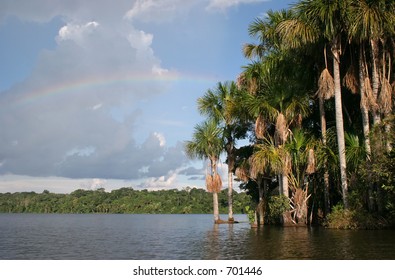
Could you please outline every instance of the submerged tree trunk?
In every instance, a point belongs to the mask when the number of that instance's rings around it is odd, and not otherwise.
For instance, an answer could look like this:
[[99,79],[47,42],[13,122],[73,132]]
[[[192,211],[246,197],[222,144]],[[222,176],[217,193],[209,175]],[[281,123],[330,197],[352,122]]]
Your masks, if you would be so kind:
[[342,191],[342,196],[345,209],[348,209],[348,188],[347,179],[346,162],[345,145],[344,128],[342,108],[341,84],[340,71],[340,43],[339,38],[335,38],[334,42],[332,46],[333,60],[334,74],[335,96],[335,105],[336,123],[336,127],[337,137],[340,168],[341,185]]
[[259,226],[263,226],[264,224],[266,208],[266,203],[265,199],[267,190],[267,183],[265,179],[260,175],[259,174],[259,178],[257,180],[259,195],[259,202],[257,208],[258,224]]
[[215,224],[219,223],[220,219],[219,218],[219,209],[218,198],[218,194],[217,192],[213,192],[213,206],[214,222]]
[[228,159],[228,221],[230,222],[234,222],[233,211],[233,171],[235,162],[233,153],[234,153],[233,139],[232,138],[228,138],[228,143],[226,146],[227,153]]
[[[217,224],[220,222],[219,212],[218,193],[219,189],[215,188],[213,190],[213,207],[214,223]],[[217,174],[217,163],[216,159],[212,159],[214,160],[211,160],[211,165],[213,178],[215,178]],[[220,190],[220,187],[219,188]]]
[[233,175],[231,171],[228,171],[228,221],[230,222],[234,222],[233,211]]

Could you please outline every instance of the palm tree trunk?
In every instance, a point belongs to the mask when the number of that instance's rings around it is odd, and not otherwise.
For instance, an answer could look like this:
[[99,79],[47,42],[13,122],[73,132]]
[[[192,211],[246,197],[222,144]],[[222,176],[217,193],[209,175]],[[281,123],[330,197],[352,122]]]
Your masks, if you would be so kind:
[[[329,173],[327,167],[327,162],[325,159],[324,166],[324,205],[325,215],[329,214],[330,210],[330,206],[329,185]],[[324,102],[324,98],[321,96],[319,96],[319,108],[320,114],[321,132],[322,140],[325,147],[327,142],[326,139],[326,120]]]
[[265,209],[265,191],[267,188],[266,184],[267,184],[266,180],[260,175],[257,177],[259,177],[257,181],[259,194],[259,202],[257,207],[258,217],[258,224],[259,226],[263,226],[264,225]]
[[[361,97],[360,105],[362,121],[364,138],[364,144],[367,156],[367,160],[369,161],[371,153],[370,136],[370,131],[369,114],[368,103],[367,98],[365,92],[365,76],[364,72],[365,70],[365,62],[363,46],[361,43],[360,47],[359,60],[359,75],[360,99]],[[373,195],[374,189],[373,183],[369,179],[368,198],[368,207],[371,212],[374,208],[374,199]],[[371,178],[371,170],[368,170],[368,178]],[[370,164],[366,167],[370,169]]]
[[217,224],[218,224],[220,219],[219,218],[219,209],[218,198],[218,194],[217,192],[213,192],[213,207],[214,219],[214,223]]
[[289,195],[288,178],[287,174],[283,173],[285,174],[281,174],[282,190],[282,194],[285,196],[289,198]]
[[[218,194],[216,190],[213,190],[213,207],[214,223],[217,224],[220,222],[219,212]],[[213,177],[214,179],[217,173],[217,164],[216,159],[212,160],[211,159],[211,164]]]
[[232,172],[229,167],[228,174],[228,221],[230,222],[234,222],[233,211],[233,176]]
[[340,45],[339,38],[335,38],[334,42],[332,46],[333,60],[334,74],[335,96],[335,105],[336,123],[336,127],[338,147],[340,167],[341,184],[342,192],[342,196],[345,209],[348,209],[348,200],[347,198],[348,192],[346,162],[344,128],[342,108],[341,83],[340,72]]
[[[376,105],[377,104],[379,87],[380,80],[379,82],[378,62],[378,41],[373,39],[371,39],[370,44],[371,42],[372,56],[372,83],[373,97],[375,101]],[[373,123],[376,125],[380,123],[381,121],[381,117],[378,109],[376,107],[373,111]]]
[[359,78],[360,94],[361,102],[360,100],[360,105],[362,120],[364,139],[364,143],[367,155],[370,156],[371,153],[370,136],[369,111],[368,110],[368,101],[366,100],[365,89],[365,80],[364,69],[365,69],[362,46],[361,46],[359,62]]
[[234,154],[234,146],[232,137],[228,137],[228,140],[227,138],[228,143],[226,146],[227,155],[228,161],[228,221],[230,222],[234,222],[233,211],[233,173],[235,163]]

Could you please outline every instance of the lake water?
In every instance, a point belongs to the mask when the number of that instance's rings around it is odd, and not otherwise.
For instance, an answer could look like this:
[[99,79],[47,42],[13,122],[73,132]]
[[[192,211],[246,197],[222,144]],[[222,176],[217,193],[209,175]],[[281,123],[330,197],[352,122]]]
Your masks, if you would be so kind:
[[178,260],[199,259],[203,260],[220,259],[255,259],[310,259],[319,260],[342,259],[367,259],[372,260],[395,259],[395,230],[359,231],[333,230],[321,228],[289,227],[266,227],[259,229],[251,229],[245,215],[235,215],[240,224],[230,225],[226,224],[214,225],[212,215],[150,215],[106,214],[0,214],[0,259],[27,260],[44,260],[51,259],[74,260],[120,260],[124,259],[135,260]]

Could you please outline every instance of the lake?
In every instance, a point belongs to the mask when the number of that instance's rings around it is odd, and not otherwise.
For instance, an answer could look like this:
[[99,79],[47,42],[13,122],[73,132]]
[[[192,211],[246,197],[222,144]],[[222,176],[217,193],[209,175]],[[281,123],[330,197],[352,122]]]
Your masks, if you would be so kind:
[[220,259],[224,260],[267,259],[285,260],[302,259],[324,260],[339,259],[379,260],[386,259],[395,260],[395,230],[364,230],[356,231],[334,230],[317,227],[308,228],[302,227],[279,227],[269,226],[259,229],[251,229],[246,215],[234,215],[240,223],[231,225],[226,224],[214,225],[212,215],[151,215],[107,214],[0,214],[0,259],[25,260],[46,260],[50,259],[73,260],[185,260],[194,259],[203,260]]

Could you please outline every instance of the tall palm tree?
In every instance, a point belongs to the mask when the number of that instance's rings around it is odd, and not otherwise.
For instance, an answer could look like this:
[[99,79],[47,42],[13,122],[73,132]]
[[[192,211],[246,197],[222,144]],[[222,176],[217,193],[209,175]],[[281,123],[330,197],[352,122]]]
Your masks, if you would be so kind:
[[[382,117],[379,113],[383,113],[383,117],[392,111],[390,76],[386,76],[387,61],[386,56],[390,55],[385,48],[387,39],[394,36],[395,14],[395,1],[384,1],[352,0],[349,9],[349,21],[348,36],[359,45],[359,90],[361,98],[360,106],[361,110],[365,149],[367,162],[371,160],[372,152],[370,141],[370,128],[369,111],[371,112],[373,120],[373,124],[378,125],[381,121]],[[372,210],[375,204],[373,192],[374,192],[374,182],[370,181],[369,190],[369,209]],[[380,47],[383,55],[383,60],[379,61],[379,53]],[[389,62],[387,71],[391,72],[391,66]],[[370,56],[366,54],[369,50],[368,46],[370,46]],[[387,142],[387,150],[390,150],[390,146]],[[382,66],[382,70],[380,71],[380,62]],[[368,57],[372,58],[368,63]],[[370,170],[368,176],[372,175]],[[379,93],[379,87],[381,87],[381,91]]]
[[198,108],[201,114],[207,116],[221,128],[224,141],[224,149],[227,155],[228,175],[228,222],[234,222],[233,211],[233,174],[235,163],[235,144],[236,140],[244,137],[247,131],[247,128],[244,123],[238,100],[240,99],[240,91],[234,81],[222,83],[220,81],[215,88],[207,91],[204,96],[197,100]]
[[[379,87],[381,87],[380,97],[391,96],[390,91],[390,87],[388,90],[389,79],[385,76],[386,66],[386,61],[385,57],[386,53],[384,42],[389,38],[394,36],[395,12],[395,6],[394,1],[386,1],[380,0],[376,1],[360,0],[352,0],[349,9],[349,26],[348,31],[349,37],[357,42],[360,46],[359,65],[360,92],[361,96],[361,107],[366,150],[369,156],[371,152],[369,137],[370,130],[369,125],[368,105],[372,112],[374,124],[378,124],[381,120],[380,111],[391,111],[389,110],[380,110],[379,101]],[[370,69],[372,80],[372,86],[370,90],[370,79],[368,70],[367,55],[366,56],[367,49],[364,45],[370,45],[371,60],[370,61]],[[383,67],[380,80],[379,59],[379,53],[380,43],[384,57],[381,63]],[[385,104],[391,104],[391,101],[386,101]],[[389,70],[392,66],[388,65]]]
[[298,47],[317,42],[319,39],[324,38],[330,47],[333,59],[333,73],[334,83],[336,130],[337,136],[339,159],[343,201],[345,208],[348,208],[348,201],[347,197],[348,191],[345,146],[341,88],[340,65],[340,60],[342,52],[342,35],[346,24],[344,12],[349,4],[349,0],[335,0],[331,1],[323,0],[302,0],[293,6],[296,17],[279,24],[278,29],[284,41],[291,47]]
[[208,159],[210,164],[210,169],[206,176],[206,186],[209,192],[212,192],[213,196],[213,205],[214,221],[216,224],[220,222],[218,199],[218,194],[220,191],[222,186],[222,182],[219,174],[217,168],[218,161],[223,148],[223,142],[221,128],[217,126],[217,122],[212,121],[206,121],[201,124],[196,125],[192,136],[192,140],[186,142],[185,147],[185,151],[188,156],[193,159]]
[[[252,168],[258,172],[252,172],[257,182],[261,182],[259,175],[275,174],[278,176],[279,188],[279,193],[289,198],[293,195],[289,188],[289,154],[285,151],[285,146],[289,138],[289,132],[292,127],[296,127],[301,125],[301,120],[308,115],[308,97],[303,90],[300,89],[300,80],[296,77],[294,72],[282,67],[292,61],[292,56],[282,55],[264,56],[260,62],[253,63],[253,69],[246,68],[243,77],[248,80],[250,76],[256,79],[257,89],[255,93],[246,95],[244,107],[248,108],[252,118],[256,118],[255,125],[256,147],[255,151],[259,155],[253,155],[252,159],[250,163]],[[274,157],[272,162],[268,163],[264,157],[270,155]],[[284,223],[290,222],[286,212],[283,218]],[[258,71],[259,75],[255,75],[253,71]],[[258,185],[259,191],[263,188]],[[265,139],[273,139],[268,142]],[[269,142],[274,145],[268,145]]]
[[[371,60],[370,61],[371,68],[372,92],[372,98],[375,106],[371,106],[374,124],[378,124],[381,120],[380,111],[380,96],[386,88],[387,77],[385,76],[386,54],[386,40],[394,36],[395,12],[395,5],[394,1],[376,0],[377,1],[361,0],[352,0],[349,10],[350,22],[349,33],[351,37],[363,42],[367,42],[370,47]],[[383,58],[380,62],[380,51],[383,55]],[[380,65],[384,66],[383,70],[380,70]],[[381,87],[381,92],[378,91]]]

